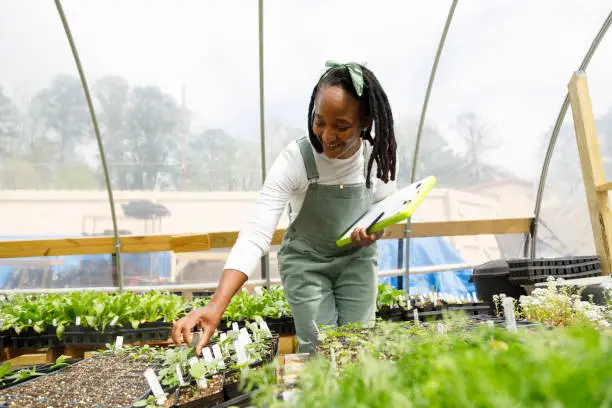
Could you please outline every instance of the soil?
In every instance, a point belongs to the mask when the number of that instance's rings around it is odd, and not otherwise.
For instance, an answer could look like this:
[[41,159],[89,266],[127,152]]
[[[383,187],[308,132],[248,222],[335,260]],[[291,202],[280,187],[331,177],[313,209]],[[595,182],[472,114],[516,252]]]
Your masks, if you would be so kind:
[[116,407],[129,406],[149,390],[149,386],[144,376],[144,371],[150,367],[157,369],[152,363],[143,361],[135,361],[130,357],[93,357],[44,377],[0,391],[0,405],[11,407],[61,408],[66,407],[76,408],[85,407]]
[[216,376],[215,378],[207,381],[207,389],[200,389],[197,385],[193,384],[186,387],[181,387],[178,392],[178,396],[177,405],[183,405],[189,402],[213,396],[222,393],[223,389],[223,376]]

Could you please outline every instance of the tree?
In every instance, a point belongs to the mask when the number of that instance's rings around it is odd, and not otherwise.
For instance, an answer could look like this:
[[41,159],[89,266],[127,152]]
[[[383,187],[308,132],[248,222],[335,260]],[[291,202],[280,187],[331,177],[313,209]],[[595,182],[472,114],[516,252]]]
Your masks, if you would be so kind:
[[47,130],[54,132],[57,136],[57,159],[60,165],[68,160],[77,161],[75,150],[77,145],[93,135],[89,113],[81,83],[74,77],[67,75],[58,75],[52,82],[51,87],[40,91],[33,100],[32,113],[42,119]]
[[181,117],[179,108],[173,98],[163,93],[158,87],[152,86],[144,86],[131,89],[126,118],[126,136],[123,140],[123,163],[127,164],[126,168],[120,170],[127,172],[131,183],[121,188],[150,190],[156,188],[164,173],[171,173],[173,176],[177,169],[170,167],[177,162],[178,146],[178,131]]
[[481,117],[473,112],[459,114],[456,120],[458,129],[462,137],[465,144],[465,166],[469,171],[469,177],[474,182],[481,182],[487,179],[490,168],[486,163],[485,157],[488,151],[501,147],[499,143],[495,138],[489,127]]
[[3,92],[3,89],[0,85],[0,157],[8,157],[16,152],[19,139],[20,114],[17,108],[13,103]]
[[230,136],[222,129],[209,129],[191,138],[189,145],[189,170],[190,188],[211,191],[251,191],[256,190],[261,186],[260,153],[260,147],[259,142],[237,139]]
[[111,76],[101,78],[92,86],[96,100],[103,144],[114,188],[127,190],[142,189],[149,190],[161,188],[172,188],[178,184],[179,171],[178,160],[182,113],[174,99],[154,86],[130,87],[127,81],[120,77]]
[[[461,175],[458,171],[464,164],[464,160],[453,151],[444,137],[432,126],[426,123],[422,131],[417,163],[416,179],[432,175],[438,177],[438,186],[456,186],[461,183]],[[415,150],[418,122],[414,117],[396,121],[396,137],[398,145],[398,158],[399,186],[405,186],[410,184],[411,172]]]

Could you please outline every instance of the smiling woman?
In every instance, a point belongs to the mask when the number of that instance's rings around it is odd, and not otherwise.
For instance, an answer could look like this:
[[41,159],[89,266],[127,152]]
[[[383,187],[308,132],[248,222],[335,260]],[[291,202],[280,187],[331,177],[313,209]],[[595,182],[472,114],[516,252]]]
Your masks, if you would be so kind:
[[[173,340],[191,342],[191,329],[196,325],[202,326],[203,334],[197,348],[198,353],[213,333],[232,297],[253,272],[259,259],[269,251],[271,240],[283,211],[289,205],[291,223],[284,237],[278,256],[279,273],[294,319],[300,352],[312,352],[312,337],[318,324],[339,325],[356,322],[369,323],[375,319],[377,286],[378,251],[375,242],[384,233],[366,234],[365,229],[355,229],[352,234],[352,244],[339,249],[335,242],[372,204],[385,198],[396,189],[396,143],[393,125],[393,118],[387,97],[375,75],[368,69],[357,63],[340,64],[328,62],[327,69],[317,82],[312,93],[308,110],[309,137],[304,136],[285,147],[269,171],[252,215],[242,230],[228,259],[216,293],[204,308],[195,310],[177,322],[173,330]],[[377,177],[371,180],[372,171]]]

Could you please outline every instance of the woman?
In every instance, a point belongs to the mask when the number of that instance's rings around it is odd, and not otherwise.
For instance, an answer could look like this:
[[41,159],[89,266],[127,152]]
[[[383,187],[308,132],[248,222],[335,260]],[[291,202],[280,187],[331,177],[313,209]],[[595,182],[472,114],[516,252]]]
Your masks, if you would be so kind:
[[[290,143],[275,161],[266,178],[253,214],[242,230],[230,254],[215,294],[205,307],[195,310],[176,322],[171,333],[174,343],[191,342],[191,329],[198,324],[204,332],[195,350],[199,354],[217,327],[230,300],[252,273],[261,257],[267,252],[281,215],[288,203],[291,221],[278,254],[279,271],[285,295],[293,313],[300,352],[311,352],[316,324],[341,325],[353,322],[367,323],[374,320],[377,290],[377,247],[373,243],[382,236],[382,232],[368,235],[362,228],[352,231],[353,245],[339,248],[334,243],[371,204],[381,200],[395,190],[396,166],[396,144],[392,114],[387,97],[376,77],[370,70],[356,63],[342,64],[328,62],[326,72],[321,76],[312,93],[308,113],[309,136]],[[377,178],[371,182],[373,168]],[[374,125],[375,135],[370,134]]]

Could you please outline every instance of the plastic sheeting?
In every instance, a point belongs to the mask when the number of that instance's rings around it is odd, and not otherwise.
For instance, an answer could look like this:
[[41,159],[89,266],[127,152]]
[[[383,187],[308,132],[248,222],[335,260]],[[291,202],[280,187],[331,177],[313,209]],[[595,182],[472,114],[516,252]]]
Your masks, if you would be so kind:
[[[410,275],[409,280],[409,294],[418,294],[434,292],[445,293],[460,296],[464,296],[475,292],[475,286],[470,280],[473,270],[462,270]],[[410,268],[450,264],[464,263],[465,261],[460,254],[449,242],[446,238],[434,237],[416,238],[410,239],[410,257],[409,264]],[[400,240],[385,240],[379,242],[379,266],[380,270],[398,269],[399,250]],[[405,289],[403,284],[400,288],[398,277],[382,278],[379,280],[401,289]],[[404,255],[402,258],[401,268],[405,268],[406,264]],[[401,249],[404,253],[404,242]]]

